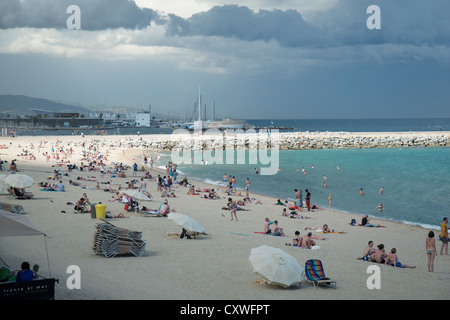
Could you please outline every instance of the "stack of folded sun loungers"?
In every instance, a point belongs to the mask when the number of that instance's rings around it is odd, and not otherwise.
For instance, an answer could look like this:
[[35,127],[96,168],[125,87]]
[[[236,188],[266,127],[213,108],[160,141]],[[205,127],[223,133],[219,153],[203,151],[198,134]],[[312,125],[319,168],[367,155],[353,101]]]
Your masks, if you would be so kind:
[[18,214],[20,214],[24,213],[24,208],[20,205],[9,204],[9,203],[0,202],[0,209],[4,209],[3,210]]
[[108,258],[118,255],[133,255],[138,257],[144,255],[146,243],[142,238],[142,233],[114,226],[110,223],[105,221],[104,223],[98,223],[96,227],[96,231],[94,235],[93,248],[94,252],[98,255],[102,255]]

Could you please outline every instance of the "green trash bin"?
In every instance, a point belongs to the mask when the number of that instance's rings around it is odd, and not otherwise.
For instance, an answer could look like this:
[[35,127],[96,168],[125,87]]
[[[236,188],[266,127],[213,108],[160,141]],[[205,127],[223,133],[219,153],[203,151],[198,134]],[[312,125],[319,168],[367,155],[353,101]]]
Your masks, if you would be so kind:
[[96,219],[96,211],[95,207],[97,204],[98,203],[95,203],[91,204],[91,219]]

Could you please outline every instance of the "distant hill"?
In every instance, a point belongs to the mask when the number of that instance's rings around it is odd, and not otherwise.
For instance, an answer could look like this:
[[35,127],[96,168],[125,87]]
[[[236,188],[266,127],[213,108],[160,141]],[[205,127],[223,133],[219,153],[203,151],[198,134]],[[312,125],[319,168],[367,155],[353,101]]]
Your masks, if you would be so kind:
[[30,97],[23,95],[0,95],[0,114],[22,114],[26,115],[49,114],[60,112],[83,113],[87,113],[92,111],[83,107],[52,101],[47,99]]

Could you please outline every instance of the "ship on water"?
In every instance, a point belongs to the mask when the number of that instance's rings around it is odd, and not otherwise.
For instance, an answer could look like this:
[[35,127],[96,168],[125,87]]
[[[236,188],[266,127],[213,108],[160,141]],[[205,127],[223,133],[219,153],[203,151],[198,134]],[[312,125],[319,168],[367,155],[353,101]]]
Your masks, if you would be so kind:
[[197,101],[194,107],[193,117],[193,121],[181,124],[183,127],[189,130],[193,130],[201,126],[202,130],[213,129],[223,130],[230,129],[246,129],[253,128],[253,126],[244,120],[240,120],[227,118],[223,118],[222,120],[215,120],[215,103],[213,103],[213,110],[211,119],[205,119],[202,115],[201,109],[202,103],[202,98],[200,92],[200,86]]

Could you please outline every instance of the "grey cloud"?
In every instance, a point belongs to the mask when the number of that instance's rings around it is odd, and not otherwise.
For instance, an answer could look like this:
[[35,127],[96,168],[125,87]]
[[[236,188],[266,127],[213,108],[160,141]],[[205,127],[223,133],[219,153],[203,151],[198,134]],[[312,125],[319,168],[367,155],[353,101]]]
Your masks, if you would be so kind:
[[157,12],[151,9],[143,9],[138,7],[133,1],[123,0],[97,0],[93,1],[87,0],[35,0],[31,1],[7,0],[0,1],[0,29],[23,27],[42,28],[66,28],[66,22],[70,15],[66,11],[70,5],[76,5],[80,7],[81,15],[81,29],[86,30],[101,30],[111,28],[128,28],[132,29],[141,28],[146,28],[153,21],[159,24],[162,23],[162,19]]
[[227,5],[223,6],[216,6],[205,12],[197,13],[188,19],[184,19],[171,15],[168,23],[167,32],[169,36],[177,35],[182,36],[215,36],[235,38],[245,41],[267,41],[275,40],[284,46],[294,46],[313,45],[319,42],[321,35],[319,30],[305,22],[300,13],[294,10],[280,11],[282,10],[261,10],[254,12],[247,7],[232,5]]
[[[205,12],[197,13],[187,20],[170,14],[167,29],[168,36],[214,36],[235,38],[245,41],[266,41],[276,40],[280,45],[288,47],[323,47],[388,44],[404,45],[443,45],[448,46],[450,42],[450,20],[447,15],[450,10],[450,1],[446,0],[377,0],[340,0],[330,9],[312,14],[307,23],[297,10],[261,10],[254,12],[247,7],[234,5],[216,6]],[[369,5],[377,4],[381,9],[381,30],[368,30],[366,22],[370,15],[366,11]]]
[[[384,44],[433,45],[450,45],[450,20],[447,15],[450,10],[450,1],[446,0],[376,0],[339,0],[334,7],[326,11],[312,15],[311,21],[322,30],[327,33],[327,38],[333,39],[342,45]],[[367,8],[374,4],[380,7],[381,13],[381,30],[369,30],[366,26],[366,22],[370,15],[366,13]]]

